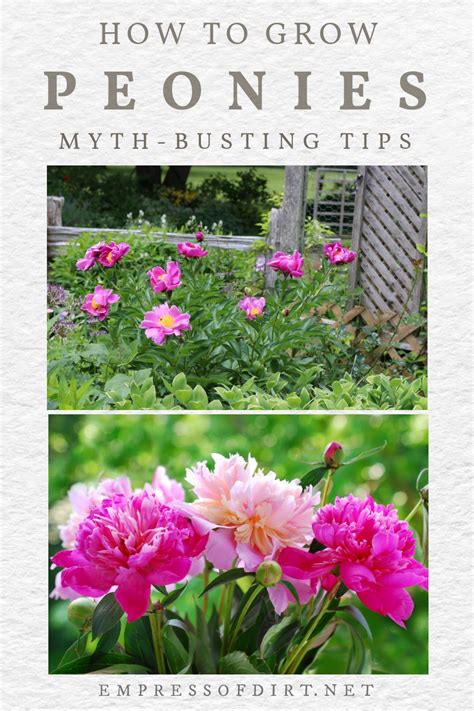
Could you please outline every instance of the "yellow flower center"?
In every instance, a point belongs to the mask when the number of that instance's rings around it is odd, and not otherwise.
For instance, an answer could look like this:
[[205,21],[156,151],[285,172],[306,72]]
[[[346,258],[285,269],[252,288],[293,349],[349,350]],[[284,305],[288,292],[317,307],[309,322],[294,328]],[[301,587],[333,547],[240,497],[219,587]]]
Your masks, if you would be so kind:
[[95,299],[96,298],[92,298],[91,303],[92,308],[95,310],[97,310],[98,309],[100,305]]
[[260,309],[257,307],[252,307],[250,310],[250,315],[252,316],[256,316],[260,314]]
[[174,325],[175,321],[175,319],[172,315],[168,314],[166,314],[166,315],[160,318],[159,321],[160,325],[161,325],[166,328],[170,328]]
[[113,259],[112,251],[111,253],[110,251],[107,255],[106,260],[110,263],[112,263]]
[[158,279],[162,281],[165,281],[167,277],[167,275],[168,274],[164,273],[160,275],[159,275]]

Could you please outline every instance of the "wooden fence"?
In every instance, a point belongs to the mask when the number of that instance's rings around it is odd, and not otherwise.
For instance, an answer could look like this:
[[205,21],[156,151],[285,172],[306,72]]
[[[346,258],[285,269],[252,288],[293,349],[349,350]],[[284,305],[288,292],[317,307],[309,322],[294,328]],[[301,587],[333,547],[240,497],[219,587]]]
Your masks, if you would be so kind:
[[[349,329],[361,324],[384,328],[382,338],[387,343],[400,343],[402,349],[418,353],[423,346],[416,336],[421,325],[401,325],[402,315],[419,310],[423,292],[423,256],[417,249],[416,244],[426,245],[426,169],[418,166],[370,166],[359,168],[352,241],[352,248],[359,253],[350,270],[349,287],[361,287],[362,292],[357,304],[352,304],[346,315],[334,304],[325,305],[318,313],[329,322],[346,324]],[[285,191],[282,207],[272,209],[266,259],[275,251],[303,251],[308,169],[303,166],[290,166],[285,169]],[[87,233],[106,239],[125,237],[130,234],[145,236],[141,231],[62,227],[61,211],[64,201],[63,197],[48,197],[48,257],[54,256],[68,243]],[[262,236],[219,236],[206,237],[206,246],[248,251]],[[151,234],[175,243],[192,239],[195,235],[155,231]],[[276,273],[265,267],[265,285],[267,289],[275,284]],[[389,352],[392,358],[400,359],[399,349],[393,345]]]
[[368,166],[359,168],[352,241],[352,248],[359,254],[352,266],[349,283],[352,288],[362,287],[361,304],[374,313],[380,312],[411,313],[419,311],[423,294],[424,283],[423,276],[424,259],[416,244],[426,246],[427,173],[426,168],[419,166]]
[[[62,225],[62,215],[61,211],[64,203],[64,197],[49,196],[47,204],[48,223],[47,230],[47,254],[49,259],[59,254],[66,245],[77,240],[84,234],[97,235],[98,239],[116,239],[121,237],[125,239],[129,235],[142,236],[151,235],[159,239],[165,239],[174,244],[185,241],[194,240],[195,234],[155,231],[148,233],[138,230],[98,228],[68,227]],[[255,242],[263,238],[256,236],[220,236],[206,235],[206,246],[245,251],[249,250]]]

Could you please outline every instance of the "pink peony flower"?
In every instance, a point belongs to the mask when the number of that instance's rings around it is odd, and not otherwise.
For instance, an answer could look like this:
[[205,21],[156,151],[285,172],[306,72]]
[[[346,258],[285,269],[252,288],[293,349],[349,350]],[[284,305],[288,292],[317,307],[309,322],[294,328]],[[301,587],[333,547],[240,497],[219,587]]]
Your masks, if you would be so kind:
[[98,243],[87,249],[84,257],[76,262],[76,266],[78,270],[87,270],[94,266],[100,253],[101,249],[105,246],[105,242],[102,241]]
[[318,511],[313,526],[314,534],[317,541],[326,546],[324,550],[314,553],[293,549],[286,549],[279,554],[278,561],[284,573],[300,579],[320,578],[325,589],[331,589],[339,579],[357,595],[363,604],[373,611],[389,617],[400,626],[405,627],[404,621],[409,618],[413,610],[413,601],[405,588],[416,585],[428,589],[428,571],[423,565],[414,559],[415,539],[406,522],[400,520],[392,505],[386,506],[376,504],[370,496],[364,501],[351,496],[336,499],[335,503],[326,505]]
[[165,467],[161,466],[158,466],[155,471],[151,486],[160,503],[165,504],[170,504],[176,501],[184,501],[185,495],[184,489],[180,483],[168,477]]
[[313,495],[311,490],[304,491],[297,481],[278,480],[273,472],[266,474],[257,468],[257,462],[249,456],[247,461],[237,454],[226,458],[214,453],[215,471],[210,471],[205,463],[200,463],[194,468],[187,471],[187,481],[192,485],[197,499],[191,504],[181,504],[180,508],[192,516],[197,528],[204,533],[210,531],[206,557],[216,568],[227,569],[232,567],[236,558],[247,571],[255,571],[262,561],[274,556],[278,550],[287,546],[303,546],[312,540],[311,524],[314,506],[319,502],[319,494]]
[[102,246],[99,253],[98,258],[99,263],[108,268],[113,266],[125,256],[130,251],[130,247],[126,242],[116,243],[112,241],[111,242]]
[[195,234],[195,238],[197,242],[201,242],[204,241],[204,233],[201,231],[197,231]]
[[345,248],[340,242],[336,241],[324,245],[324,253],[331,264],[335,265],[353,262],[357,255],[355,252]]
[[265,307],[265,297],[259,297],[261,298],[247,296],[239,302],[239,306],[246,314],[247,320],[252,320],[261,315],[262,315]]
[[303,276],[304,258],[296,249],[292,255],[278,251],[273,255],[272,259],[267,262],[267,265],[275,271],[280,271],[295,278],[299,278]]
[[147,272],[150,280],[150,284],[153,290],[157,293],[164,291],[171,291],[177,288],[181,285],[181,272],[179,264],[173,261],[169,261],[164,269],[158,265]]
[[170,308],[167,303],[156,307],[144,314],[144,318],[139,327],[145,329],[145,335],[152,340],[155,344],[160,345],[165,341],[167,337],[173,335],[180,336],[182,332],[191,329],[189,314],[181,312],[179,308],[173,304]]
[[[62,571],[57,573],[55,580],[55,585],[49,596],[51,599],[58,600],[74,600],[82,596],[70,588],[63,586],[62,581]],[[57,567],[53,565],[52,568]]]
[[90,486],[80,483],[76,483],[69,489],[68,496],[72,508],[72,512],[66,524],[58,526],[59,536],[62,542],[63,547],[69,548],[74,546],[75,539],[79,525],[89,514],[92,509],[99,504],[106,498],[110,498],[116,494],[122,494],[129,497],[132,493],[131,483],[128,477],[121,476],[114,479],[108,478],[99,482],[97,486]]
[[96,597],[104,595],[116,586],[114,593],[117,601],[127,615],[130,623],[147,613],[152,585],[170,585],[181,581],[188,574],[193,559],[201,554],[207,542],[207,536],[199,534],[188,519],[176,510],[160,503],[155,493],[145,490],[129,497],[119,494],[104,500],[97,506],[93,508],[88,516],[80,525],[76,536],[74,549],[61,551],[52,557],[52,562],[62,568],[61,585],[85,596]]
[[87,294],[83,303],[80,308],[101,321],[103,321],[108,316],[110,309],[110,304],[116,303],[120,299],[119,295],[113,293],[112,289],[105,289],[101,286],[97,285],[92,293]]
[[199,258],[204,257],[208,255],[208,251],[203,249],[199,244],[194,244],[190,242],[183,243],[178,243],[177,246],[178,252],[183,256],[187,258]]

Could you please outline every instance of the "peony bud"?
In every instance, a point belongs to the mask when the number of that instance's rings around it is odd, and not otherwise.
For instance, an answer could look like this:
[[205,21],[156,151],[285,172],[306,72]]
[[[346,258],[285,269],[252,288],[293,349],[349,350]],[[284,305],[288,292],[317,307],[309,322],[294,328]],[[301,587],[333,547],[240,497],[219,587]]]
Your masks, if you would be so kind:
[[204,239],[204,235],[202,231],[199,231],[195,233],[195,238],[197,242],[202,242]]
[[288,308],[286,308],[281,311],[283,312],[281,312],[284,317],[287,317],[289,315],[290,311]]
[[82,630],[90,627],[94,610],[96,606],[92,600],[86,597],[81,597],[74,600],[69,605],[67,614],[69,622],[74,625],[77,629]]
[[328,468],[337,469],[341,464],[343,460],[344,456],[344,452],[341,444],[334,441],[327,445],[325,449],[323,454],[324,462]]
[[252,289],[249,287],[245,287],[244,289],[244,293],[247,295],[251,295],[252,293]]
[[265,587],[270,587],[276,585],[281,580],[282,574],[282,570],[279,564],[274,561],[268,560],[261,563],[256,572],[256,580]]

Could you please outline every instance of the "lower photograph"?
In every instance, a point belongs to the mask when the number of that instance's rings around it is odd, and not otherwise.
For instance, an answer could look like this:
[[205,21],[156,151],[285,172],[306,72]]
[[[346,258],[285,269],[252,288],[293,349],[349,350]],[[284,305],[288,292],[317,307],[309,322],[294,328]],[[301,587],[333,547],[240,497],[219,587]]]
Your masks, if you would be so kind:
[[49,415],[49,559],[49,671],[54,674],[268,674],[428,674],[428,417],[423,414],[392,415],[322,414],[213,414]]

